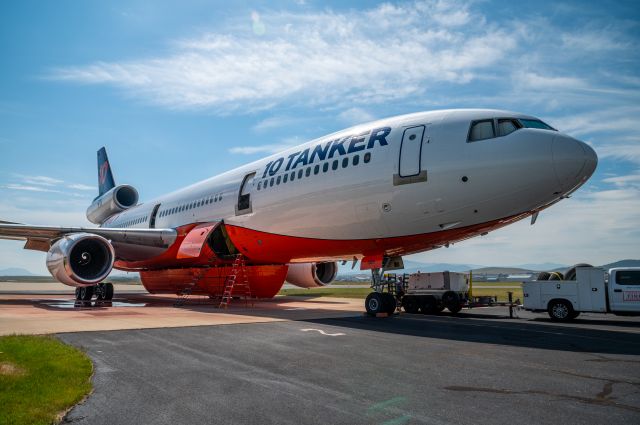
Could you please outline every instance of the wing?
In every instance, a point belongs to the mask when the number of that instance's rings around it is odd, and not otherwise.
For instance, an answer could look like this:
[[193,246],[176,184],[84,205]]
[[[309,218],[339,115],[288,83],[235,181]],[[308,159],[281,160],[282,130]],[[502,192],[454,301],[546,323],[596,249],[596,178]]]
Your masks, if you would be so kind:
[[176,241],[177,233],[175,229],[140,229],[118,228],[95,228],[38,226],[28,225],[0,221],[0,239],[26,240],[25,249],[48,251],[52,243],[67,234],[78,233],[87,233],[99,235],[111,241],[116,246],[120,245],[137,246],[162,249],[167,249]]

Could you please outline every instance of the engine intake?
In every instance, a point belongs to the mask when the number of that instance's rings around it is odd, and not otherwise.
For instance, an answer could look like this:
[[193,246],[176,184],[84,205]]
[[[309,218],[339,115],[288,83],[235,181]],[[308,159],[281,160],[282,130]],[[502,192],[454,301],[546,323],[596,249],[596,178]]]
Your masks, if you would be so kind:
[[128,185],[119,185],[108,191],[101,196],[95,199],[86,212],[87,219],[94,224],[102,224],[111,216],[134,206],[137,204],[139,197],[137,190],[132,186]]
[[76,233],[65,236],[53,244],[48,252],[46,263],[48,269],[52,276],[63,284],[75,287],[96,285],[108,276],[112,269],[115,256],[113,247],[109,241],[101,236],[87,233]]
[[321,263],[299,263],[289,264],[289,268],[287,274],[286,281],[296,286],[304,288],[309,288],[326,286],[334,281],[337,275],[338,267],[336,262],[323,262]]

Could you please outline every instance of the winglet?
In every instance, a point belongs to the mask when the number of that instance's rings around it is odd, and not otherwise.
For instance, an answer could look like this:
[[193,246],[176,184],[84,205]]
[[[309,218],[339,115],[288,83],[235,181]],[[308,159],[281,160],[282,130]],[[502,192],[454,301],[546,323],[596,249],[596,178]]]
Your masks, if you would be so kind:
[[97,151],[98,170],[99,196],[103,195],[105,193],[115,187],[115,184],[112,172],[109,163],[105,147],[103,147]]

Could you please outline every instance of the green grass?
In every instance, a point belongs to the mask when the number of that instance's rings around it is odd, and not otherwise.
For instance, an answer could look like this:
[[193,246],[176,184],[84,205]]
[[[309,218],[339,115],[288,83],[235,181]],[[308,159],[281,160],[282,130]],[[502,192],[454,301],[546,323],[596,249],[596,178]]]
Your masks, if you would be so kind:
[[0,337],[0,424],[49,424],[59,422],[60,414],[81,400],[91,389],[92,363],[86,355],[75,348],[64,344],[55,338],[44,336],[21,336],[14,335]]
[[475,297],[480,296],[497,296],[499,301],[508,301],[508,292],[513,292],[513,299],[514,301],[519,298],[521,302],[523,299],[523,293],[522,288],[513,289],[509,289],[499,288],[498,289],[492,288],[483,288],[479,287],[474,284],[472,291],[472,295]]
[[321,287],[323,288],[297,289],[282,289],[279,293],[280,295],[295,296],[324,297],[353,298],[359,298],[364,299],[372,291],[370,287],[362,288],[333,288]]

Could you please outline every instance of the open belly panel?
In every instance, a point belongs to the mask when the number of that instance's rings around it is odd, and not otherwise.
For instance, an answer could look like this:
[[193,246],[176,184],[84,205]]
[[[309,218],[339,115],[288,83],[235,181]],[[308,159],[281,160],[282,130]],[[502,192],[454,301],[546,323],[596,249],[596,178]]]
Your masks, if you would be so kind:
[[[185,289],[192,288],[192,294],[205,294],[216,296],[222,295],[227,277],[232,273],[232,266],[222,266],[207,268],[189,268],[154,270],[140,272],[141,281],[149,293],[179,293]],[[271,298],[276,295],[284,283],[288,269],[288,265],[269,265],[251,266],[247,265],[245,268],[252,296],[259,298]],[[236,281],[241,281],[242,277],[238,276]]]

